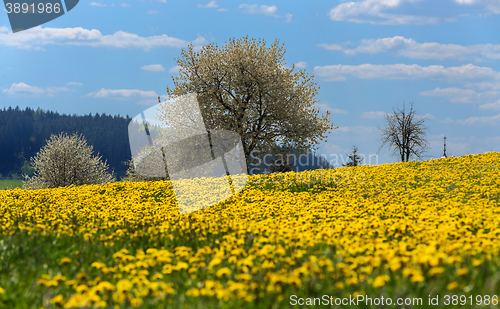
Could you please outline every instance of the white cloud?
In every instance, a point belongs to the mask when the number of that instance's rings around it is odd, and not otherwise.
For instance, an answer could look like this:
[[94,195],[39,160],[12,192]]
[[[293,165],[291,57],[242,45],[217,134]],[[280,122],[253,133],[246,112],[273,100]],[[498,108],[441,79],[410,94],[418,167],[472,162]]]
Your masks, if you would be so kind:
[[181,68],[181,67],[177,65],[178,66],[175,66],[169,69],[168,72],[173,73],[179,73],[179,71]]
[[423,96],[471,96],[476,95],[476,91],[469,89],[463,89],[451,87],[452,88],[440,88],[438,87],[433,90],[428,90],[420,92],[419,94]]
[[305,69],[307,65],[307,63],[305,62],[296,62],[298,63],[294,63],[295,67],[296,68],[301,69]]
[[289,13],[288,12],[285,16],[286,19],[286,23],[291,23],[292,21],[293,14]]
[[78,86],[82,86],[83,84],[79,82],[68,82],[67,85]]
[[163,3],[167,3],[167,0],[155,0],[158,2]]
[[72,91],[66,87],[51,87],[43,88],[35,86],[31,86],[25,83],[21,82],[19,83],[13,83],[9,89],[2,88],[2,91],[7,94],[12,96],[17,95],[32,95],[37,96],[46,94],[48,96],[53,96],[54,93]]
[[217,1],[212,0],[207,4],[206,5],[198,4],[197,6],[201,8],[217,8],[217,11],[222,12],[224,12],[228,10],[225,8],[219,8],[219,7],[216,2]]
[[481,110],[495,110],[500,111],[500,99],[494,102],[488,103],[487,103],[480,105],[479,108]]
[[130,7],[130,4],[124,3],[119,4],[123,7]]
[[203,8],[217,8],[218,6],[215,0],[211,1],[208,4],[204,5],[199,4],[196,6]]
[[155,91],[144,91],[136,89],[109,89],[101,88],[100,90],[87,94],[87,96],[98,98],[105,98],[122,99],[142,97],[148,98],[149,97],[154,98],[158,96]]
[[452,87],[450,88],[437,88],[433,90],[428,90],[418,93],[423,96],[434,96],[449,97],[449,101],[453,103],[483,103],[489,101],[492,99],[497,98],[500,94],[498,91],[494,91],[492,90],[478,93],[474,90],[470,89],[464,89]]
[[455,122],[450,118],[446,118],[446,119],[438,121],[439,123],[450,124]]
[[334,114],[348,114],[348,111],[347,110],[339,109],[328,109]]
[[260,5],[260,6],[256,4],[251,5],[247,4],[242,4],[237,8],[243,9],[244,14],[245,13],[252,14],[261,14],[274,17],[279,17],[281,16],[275,14],[278,8],[274,5],[270,6],[264,5]]
[[465,83],[464,86],[470,88],[475,88],[479,90],[491,90],[500,91],[500,81],[498,80],[491,80],[489,81],[473,81]]
[[329,111],[334,114],[348,114],[348,111],[346,110],[338,109],[334,109],[330,108],[327,104],[320,103],[316,103],[315,106],[321,110]]
[[500,44],[480,44],[464,46],[457,44],[443,44],[435,42],[428,42],[420,43],[413,39],[401,36],[373,39],[362,39],[356,48],[347,48],[350,42],[338,44],[319,44],[316,46],[329,50],[340,51],[349,56],[353,56],[359,53],[375,54],[379,53],[394,52],[395,55],[406,57],[413,59],[434,59],[443,60],[448,59],[481,61],[486,59],[491,60],[496,60],[500,59]]
[[500,114],[494,116],[476,117],[470,117],[464,120],[458,120],[456,121],[458,124],[475,126],[476,125],[483,125],[492,126],[499,125],[500,123]]
[[384,116],[388,113],[381,111],[367,111],[369,112],[364,112],[361,114],[361,118],[370,119],[377,119],[384,118]]
[[45,92],[54,93],[59,92],[63,92],[70,91],[70,89],[66,87],[48,87],[44,89],[47,91]]
[[114,7],[114,3],[113,3],[109,5],[103,4],[104,3],[95,2],[91,2],[90,4],[91,6],[102,7]]
[[28,85],[22,82],[20,83],[13,83],[10,88],[7,89],[3,88],[2,89],[3,92],[10,95],[22,94],[26,94],[39,95],[44,93],[45,92],[43,88]]
[[161,72],[165,71],[165,68],[160,64],[155,64],[153,65],[146,65],[141,67],[141,70],[157,72]]
[[337,145],[330,143],[326,143],[324,146],[325,151],[329,154],[342,154],[342,155],[348,152],[348,150],[341,147]]
[[336,65],[318,66],[314,67],[315,75],[323,77],[330,81],[344,81],[349,76],[355,77],[361,79],[388,79],[392,80],[399,79],[443,79],[449,81],[467,81],[481,79],[500,79],[500,74],[489,67],[480,67],[469,64],[456,67],[446,67],[439,65],[421,66],[416,64],[410,65],[403,64],[381,65],[366,64],[356,65],[341,65]]
[[428,113],[427,114],[421,115],[415,114],[415,118],[423,119],[422,118],[428,119],[431,120],[429,119],[433,119],[435,118],[432,114]]
[[500,2],[497,0],[455,0],[456,3],[462,5],[477,5],[483,8],[484,12],[486,15],[493,14],[500,14]]
[[[111,35],[104,35],[98,30],[94,29],[90,30],[79,27],[71,28],[41,28],[40,26],[14,34],[10,32],[7,27],[0,27],[0,46],[10,46],[24,49],[37,48],[44,45],[67,45],[97,47],[132,48],[141,48],[148,50],[151,48],[168,47],[179,48],[185,47],[190,43],[188,41],[168,36],[164,34],[155,36],[143,37],[135,34],[122,31],[118,31]],[[199,36],[191,42],[197,47],[202,46],[208,42],[205,38]]]
[[343,50],[343,47],[341,45],[337,44],[330,44],[320,43],[322,44],[317,44],[317,46],[328,50],[341,51]]
[[385,13],[389,10],[393,11],[399,6],[404,3],[414,3],[422,1],[420,0],[361,0],[363,1],[352,2],[354,1],[344,2],[331,9],[329,13],[330,19],[334,21],[345,21],[357,23],[365,23],[389,25],[405,25],[412,24],[417,25],[434,24],[439,22],[441,18],[429,16],[418,16],[399,14],[395,14]]
[[146,13],[152,15],[160,13],[160,11],[156,10],[151,10]]

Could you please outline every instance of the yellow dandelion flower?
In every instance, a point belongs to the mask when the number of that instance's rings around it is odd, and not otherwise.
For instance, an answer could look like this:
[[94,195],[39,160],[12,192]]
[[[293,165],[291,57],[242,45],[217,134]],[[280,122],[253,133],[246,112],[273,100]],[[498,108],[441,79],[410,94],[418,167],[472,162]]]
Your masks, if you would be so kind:
[[179,261],[176,266],[175,265],[173,269],[178,270],[185,270],[189,268],[189,265],[187,263],[180,261]]
[[95,306],[99,308],[103,308],[107,307],[107,302],[103,300],[101,300],[97,302],[96,301]]
[[228,300],[231,294],[230,290],[224,289],[223,288],[221,289],[216,290],[216,294],[217,298],[222,299],[226,301]]
[[447,289],[450,290],[452,290],[458,287],[459,286],[458,282],[454,281],[455,282],[452,282],[447,285]]
[[221,263],[223,261],[219,258],[215,258],[213,259],[212,259],[208,266],[209,271],[210,270],[215,266]]
[[66,277],[61,275],[57,275],[53,277],[53,280],[61,281],[65,281],[66,279]]
[[103,281],[99,283],[98,286],[103,289],[108,290],[110,291],[115,290],[115,286],[111,283],[107,281]]
[[156,274],[152,276],[151,280],[156,280],[164,278],[162,277],[164,276],[160,273],[156,273]]
[[78,273],[77,276],[78,279],[81,280],[87,277],[88,276],[84,273]]
[[162,273],[164,274],[168,274],[172,273],[173,267],[172,265],[168,264],[167,264],[163,266],[162,269]]
[[425,278],[420,274],[413,274],[413,275],[410,280],[412,282],[421,282],[425,281]]
[[142,298],[133,298],[130,300],[130,304],[135,308],[139,308],[140,304],[141,306],[143,302]]
[[160,282],[160,287],[163,292],[167,294],[174,294],[175,292],[175,290],[173,288],[173,283],[166,283],[162,282],[161,284]]
[[233,292],[236,291],[241,290],[245,290],[247,287],[247,285],[243,283],[239,282],[233,282],[232,284],[228,284],[229,286],[229,290]]
[[196,288],[192,288],[188,290],[187,289],[186,294],[187,296],[198,297],[200,294],[200,290]]
[[59,262],[59,265],[61,265],[69,263],[72,261],[71,259],[67,257],[63,257]]
[[49,280],[45,282],[45,286],[49,287],[52,286],[58,286],[58,284],[59,284],[57,280]]
[[442,267],[434,267],[430,269],[428,273],[428,276],[433,276],[438,275],[444,272],[446,270]]
[[133,286],[133,284],[130,280],[126,279],[122,279],[118,281],[116,285],[116,289],[119,291],[126,291],[130,290]]
[[374,288],[375,287],[381,287],[385,285],[387,277],[386,275],[381,275],[376,277],[372,284]]
[[228,276],[232,273],[230,269],[227,267],[226,267],[219,269],[216,273],[216,275],[217,277]]
[[112,296],[113,301],[118,303],[122,303],[126,300],[127,296],[124,292],[118,291],[117,291],[113,293]]
[[106,266],[104,263],[100,262],[95,262],[91,264],[91,267],[93,267],[97,269],[100,269]]
[[79,285],[74,289],[79,293],[81,293],[88,290],[88,286],[86,285],[81,284],[83,285]]
[[249,274],[245,274],[244,273],[236,275],[236,279],[239,280],[241,280],[248,281],[252,279],[252,276]]

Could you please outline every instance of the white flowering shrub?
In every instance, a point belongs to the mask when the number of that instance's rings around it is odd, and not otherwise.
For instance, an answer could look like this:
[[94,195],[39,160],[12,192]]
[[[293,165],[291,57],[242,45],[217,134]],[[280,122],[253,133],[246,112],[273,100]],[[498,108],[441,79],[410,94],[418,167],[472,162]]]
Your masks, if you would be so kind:
[[25,189],[38,189],[62,187],[71,185],[98,184],[104,184],[112,181],[113,177],[108,171],[109,167],[106,162],[102,162],[101,157],[93,156],[93,146],[87,144],[86,139],[81,135],[73,134],[70,136],[66,133],[61,133],[57,136],[53,134],[47,141],[46,145],[39,151],[35,157],[31,158],[31,166],[35,171],[32,177],[25,175],[25,181],[22,182]]

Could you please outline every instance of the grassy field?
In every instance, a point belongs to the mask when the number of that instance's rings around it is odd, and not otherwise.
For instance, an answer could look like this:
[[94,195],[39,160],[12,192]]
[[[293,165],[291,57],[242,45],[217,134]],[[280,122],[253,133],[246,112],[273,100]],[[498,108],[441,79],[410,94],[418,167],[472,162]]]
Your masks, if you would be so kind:
[[22,188],[22,180],[4,179],[0,179],[0,190],[6,189],[21,188]]
[[[290,307],[369,308],[500,308],[500,153],[478,155],[429,161],[340,168],[331,170],[252,176],[244,190],[226,201],[187,215],[180,214],[170,182],[129,183],[117,182],[102,186],[86,186],[30,191],[18,189],[0,191],[0,308],[286,308]],[[199,188],[200,198],[207,191]]]

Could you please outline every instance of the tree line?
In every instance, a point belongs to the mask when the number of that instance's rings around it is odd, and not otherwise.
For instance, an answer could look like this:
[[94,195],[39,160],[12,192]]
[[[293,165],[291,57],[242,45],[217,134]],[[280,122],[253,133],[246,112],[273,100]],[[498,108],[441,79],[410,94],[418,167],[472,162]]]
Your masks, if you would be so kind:
[[[107,163],[118,179],[125,177],[130,164],[131,154],[128,136],[128,126],[131,120],[129,116],[99,114],[77,115],[68,115],[46,110],[29,108],[24,109],[8,107],[0,110],[0,174],[4,177],[10,177],[14,175],[30,174],[30,161],[48,141],[52,134],[56,135],[63,132],[83,134],[89,145],[92,145],[95,153],[102,157]],[[307,169],[334,168],[326,160],[313,153],[309,153],[303,160],[306,164],[293,161],[289,162],[276,160],[280,157],[270,156],[266,158],[267,165],[250,165],[257,168],[252,170],[250,174],[257,174],[269,172],[292,171],[302,171]],[[265,156],[264,152],[256,152],[255,156]]]
[[58,134],[62,132],[72,133],[77,132],[83,135],[96,152],[106,161],[117,176],[124,176],[128,167],[125,163],[132,158],[128,138],[128,123],[132,121],[130,117],[117,115],[113,116],[104,114],[72,115],[60,114],[56,112],[43,110],[39,108],[35,110],[31,108],[22,109],[9,107],[0,109],[0,173],[4,176],[20,175],[28,171],[30,159],[36,155],[52,134]]

